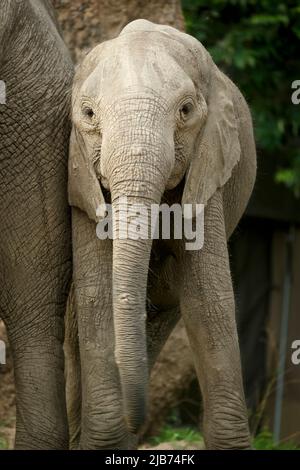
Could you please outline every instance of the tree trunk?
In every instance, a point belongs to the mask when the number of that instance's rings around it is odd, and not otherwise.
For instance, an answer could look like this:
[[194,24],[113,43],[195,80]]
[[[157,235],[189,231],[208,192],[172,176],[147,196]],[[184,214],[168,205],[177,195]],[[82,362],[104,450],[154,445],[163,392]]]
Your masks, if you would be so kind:
[[146,19],[156,23],[167,24],[175,27],[180,30],[184,30],[184,22],[181,8],[180,1],[176,0],[152,0],[148,1],[140,0],[52,0],[55,8],[57,9],[59,21],[63,30],[65,40],[71,51],[75,61],[78,62],[85,53],[89,51],[92,47],[99,43],[117,36],[124,26],[135,19]]
[[[180,0],[151,0],[147,1],[139,0],[52,0],[58,14],[58,18],[62,28],[65,40],[72,53],[73,58],[77,63],[92,47],[101,42],[116,37],[124,26],[135,19],[146,19],[156,23],[170,25],[184,31],[184,21]],[[180,321],[161,352],[151,374],[149,397],[150,397],[148,419],[145,431],[147,435],[156,433],[170,413],[172,408],[180,402],[182,396],[189,388],[195,377],[193,361],[183,323]]]

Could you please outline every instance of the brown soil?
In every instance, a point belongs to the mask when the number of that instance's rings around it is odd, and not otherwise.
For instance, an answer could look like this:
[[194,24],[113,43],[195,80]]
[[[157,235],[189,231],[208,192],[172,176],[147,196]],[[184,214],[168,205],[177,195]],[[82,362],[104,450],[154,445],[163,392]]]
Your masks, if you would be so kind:
[[0,365],[0,449],[3,447],[12,448],[13,446],[15,430],[15,392],[13,370],[11,355],[6,333],[5,327],[2,321],[0,319],[0,339],[6,343],[6,365]]

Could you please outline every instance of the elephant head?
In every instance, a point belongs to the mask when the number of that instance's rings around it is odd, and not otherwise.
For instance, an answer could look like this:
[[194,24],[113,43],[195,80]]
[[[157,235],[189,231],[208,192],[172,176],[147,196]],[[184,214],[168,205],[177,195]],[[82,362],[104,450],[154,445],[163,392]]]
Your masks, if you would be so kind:
[[[232,99],[232,84],[217,67],[204,47],[195,39],[170,27],[156,25],[144,20],[137,20],[126,26],[117,38],[99,45],[89,54],[78,68],[73,89],[73,127],[70,150],[69,171],[69,203],[87,213],[89,218],[97,222],[103,217],[103,187],[110,192],[113,206],[124,195],[130,203],[143,204],[149,206],[154,203],[159,204],[164,192],[175,187],[184,180],[182,204],[206,204],[216,190],[225,184],[240,156],[240,148],[235,111]],[[151,250],[151,240],[115,239],[113,243],[113,307],[115,338],[115,356],[119,371],[124,403],[124,410],[130,431],[136,431],[144,420],[148,374],[147,365],[145,322],[147,277]],[[116,217],[123,217],[120,210]]]

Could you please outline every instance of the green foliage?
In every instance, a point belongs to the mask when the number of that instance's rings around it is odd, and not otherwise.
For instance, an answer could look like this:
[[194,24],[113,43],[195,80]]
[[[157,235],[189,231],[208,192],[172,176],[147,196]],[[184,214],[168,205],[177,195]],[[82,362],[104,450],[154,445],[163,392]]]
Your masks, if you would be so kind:
[[275,1],[271,0],[212,0],[208,2],[204,0],[182,0],[188,32],[200,40],[210,52],[214,60],[238,85],[250,105],[254,121],[255,133],[259,151],[271,158],[276,158],[278,169],[275,181],[284,183],[296,192],[300,190],[300,106],[292,103],[291,96],[294,91],[291,87],[294,80],[300,80],[300,63],[299,59],[300,41],[300,6],[298,0]]
[[273,437],[271,433],[269,431],[265,430],[264,430],[256,436],[254,440],[253,445],[256,450],[300,450],[298,446],[292,442],[283,442],[276,445],[273,441]]
[[0,421],[0,451],[3,450],[7,450],[8,448],[8,444],[7,440],[4,436],[2,431],[5,426],[5,423],[2,421]]
[[[165,426],[157,437],[152,438],[151,441],[152,444],[157,445],[163,443],[173,443],[177,441],[184,441],[190,444],[198,444],[203,442],[202,435],[198,431],[188,428],[178,428],[169,426]],[[256,436],[253,441],[253,448],[257,450],[300,450],[298,446],[292,442],[284,442],[277,445],[274,443],[272,434],[268,430],[264,430]]]
[[0,450],[6,450],[8,447],[6,439],[0,436]]
[[187,428],[181,428],[168,426],[164,426],[159,435],[151,439],[151,444],[157,445],[161,443],[181,441],[185,441],[189,443],[198,443],[203,441],[201,434],[197,431],[193,429]]

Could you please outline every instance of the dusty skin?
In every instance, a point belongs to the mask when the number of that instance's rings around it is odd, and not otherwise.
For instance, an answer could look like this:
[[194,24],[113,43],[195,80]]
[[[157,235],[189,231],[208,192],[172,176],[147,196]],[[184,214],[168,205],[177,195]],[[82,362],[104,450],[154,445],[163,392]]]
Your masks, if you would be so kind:
[[6,325],[14,363],[16,390],[16,449],[59,449],[68,447],[68,433],[64,386],[63,357],[64,316],[71,275],[71,238],[70,213],[67,201],[67,164],[70,127],[69,112],[70,89],[73,77],[73,68],[68,52],[60,35],[51,4],[48,0],[20,1],[0,0],[0,61],[1,79],[6,83],[6,104],[1,105],[0,114],[0,205],[1,223],[0,246],[0,315]]
[[[69,202],[73,207],[72,218],[75,300],[78,324],[81,377],[74,367],[76,344],[68,346],[69,363],[73,374],[73,386],[69,395],[70,426],[72,446],[87,449],[126,449],[136,447],[136,434],[144,421],[147,399],[148,373],[171,330],[182,315],[187,330],[204,399],[204,436],[207,449],[249,448],[249,433],[242,381],[233,292],[228,259],[227,241],[244,211],[253,187],[256,171],[256,157],[251,118],[247,104],[237,88],[217,67],[206,50],[197,40],[172,28],[138,20],[127,25],[118,37],[93,49],[78,68],[74,83],[72,101],[73,128],[71,138],[69,165]],[[96,223],[102,218],[97,209],[104,201],[113,203],[123,196],[133,203],[158,204],[162,201],[172,203],[205,204],[205,243],[201,251],[184,251],[182,240],[98,240],[95,235]],[[82,394],[81,418],[79,411]]]

